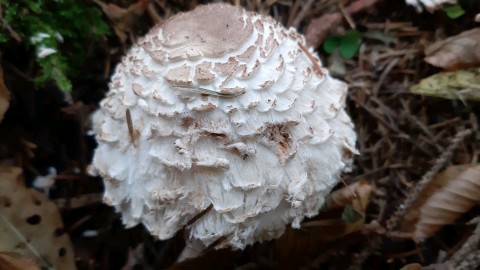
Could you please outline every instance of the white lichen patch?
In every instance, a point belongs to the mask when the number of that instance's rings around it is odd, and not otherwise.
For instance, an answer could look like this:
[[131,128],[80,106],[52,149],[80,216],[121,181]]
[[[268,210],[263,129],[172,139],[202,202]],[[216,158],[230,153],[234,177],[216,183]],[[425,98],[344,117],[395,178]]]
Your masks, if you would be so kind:
[[307,48],[304,38],[293,29],[286,29],[269,17],[259,15],[225,4],[211,4],[173,17],[163,24],[154,28],[134,46],[117,67],[110,84],[110,90],[93,118],[94,130],[99,144],[93,160],[92,169],[104,178],[106,190],[103,200],[122,213],[124,223],[130,227],[142,222],[150,232],[162,239],[167,239],[183,228],[188,228],[190,241],[200,241],[205,247],[215,242],[220,247],[227,246],[242,249],[248,244],[280,237],[288,223],[297,228],[303,219],[317,214],[327,195],[337,183],[341,172],[349,169],[354,154],[356,137],[352,122],[344,110],[347,85],[330,77],[313,51]]

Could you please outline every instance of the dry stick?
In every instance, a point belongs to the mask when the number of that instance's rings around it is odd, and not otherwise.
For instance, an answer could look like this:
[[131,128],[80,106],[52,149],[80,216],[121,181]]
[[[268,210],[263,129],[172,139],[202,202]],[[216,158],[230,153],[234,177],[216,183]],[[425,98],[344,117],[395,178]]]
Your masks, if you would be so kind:
[[291,26],[298,29],[298,28],[308,12],[311,10],[311,7],[315,1],[316,0],[308,0],[303,6],[301,10],[296,16],[292,23],[291,22]]
[[472,130],[468,129],[469,130],[464,130],[457,133],[449,146],[435,162],[434,166],[427,173],[423,175],[422,179],[418,182],[413,190],[409,192],[403,203],[400,205],[387,222],[387,231],[391,232],[398,226],[406,212],[412,205],[416,201],[418,197],[425,188],[430,182],[433,178],[447,163],[450,159],[454,151],[464,139],[464,138],[472,133]]
[[480,250],[477,250],[467,255],[455,268],[457,270],[465,270],[478,269],[478,268],[480,265]]
[[356,29],[356,25],[349,13],[345,10],[344,6],[339,2],[338,5],[338,7],[341,13],[349,25],[352,29]]
[[379,91],[385,80],[390,73],[392,69],[396,66],[399,61],[399,58],[394,58],[394,59],[390,61],[390,62],[384,70],[381,75],[377,83],[374,87],[373,92],[375,96],[377,96]]
[[476,223],[476,227],[472,234],[462,246],[452,257],[449,261],[452,261],[454,265],[459,265],[464,258],[473,251],[477,249],[476,246],[479,244],[480,240],[480,216],[476,218],[475,219]]
[[[349,98],[369,113],[375,118],[383,125],[390,130],[404,136],[401,137],[405,139],[405,140],[417,147],[420,150],[426,154],[430,156],[434,156],[432,152],[425,148],[416,141],[411,138],[406,134],[405,134],[401,131],[395,126],[392,125],[387,121],[383,118],[378,115],[372,108],[361,102],[359,102],[357,98],[352,95],[349,95]],[[389,108],[389,107],[379,101],[379,100],[372,97],[371,100],[377,103],[377,105]]]
[[297,15],[297,14],[300,4],[301,1],[300,0],[296,0],[292,6],[290,7],[289,12],[289,17],[287,19],[287,25],[289,26],[293,26],[293,23],[294,19]]

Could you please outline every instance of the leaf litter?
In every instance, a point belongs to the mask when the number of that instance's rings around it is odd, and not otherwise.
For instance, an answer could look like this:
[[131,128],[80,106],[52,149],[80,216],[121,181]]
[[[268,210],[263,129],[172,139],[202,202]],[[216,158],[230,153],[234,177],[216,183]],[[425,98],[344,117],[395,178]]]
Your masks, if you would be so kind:
[[33,189],[29,189],[24,186],[21,169],[17,167],[5,166],[1,165],[0,170],[0,210],[0,252],[11,252],[18,253],[37,263],[41,267],[47,269],[76,269],[75,265],[73,248],[68,235],[65,230],[60,214],[56,206],[41,193]]

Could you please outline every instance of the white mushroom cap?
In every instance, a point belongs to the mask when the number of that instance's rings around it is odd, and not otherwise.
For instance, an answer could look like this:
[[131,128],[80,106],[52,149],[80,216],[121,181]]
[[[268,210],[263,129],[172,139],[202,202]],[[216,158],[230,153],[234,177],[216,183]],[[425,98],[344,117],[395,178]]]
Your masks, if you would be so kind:
[[305,39],[293,29],[286,29],[271,18],[253,13],[225,4],[212,4],[199,7],[191,12],[179,14],[153,29],[133,47],[116,69],[110,85],[110,90],[93,119],[98,146],[93,159],[93,169],[104,178],[106,190],[103,200],[122,213],[124,223],[130,227],[142,222],[153,235],[161,239],[169,239],[180,229],[188,227],[189,240],[198,240],[206,246],[221,241],[221,245],[242,249],[248,244],[280,237],[288,223],[297,229],[303,219],[317,214],[327,195],[339,179],[339,175],[351,165],[356,137],[351,120],[344,110],[347,85],[330,77],[314,53],[306,48]]

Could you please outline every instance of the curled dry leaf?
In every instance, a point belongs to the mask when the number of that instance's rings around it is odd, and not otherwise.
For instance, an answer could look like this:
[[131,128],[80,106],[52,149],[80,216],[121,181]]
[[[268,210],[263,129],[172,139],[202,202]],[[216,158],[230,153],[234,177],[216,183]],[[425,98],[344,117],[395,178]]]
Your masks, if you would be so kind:
[[10,94],[5,84],[3,74],[3,69],[0,65],[0,123],[3,119],[3,117],[9,106]]
[[449,99],[472,100],[480,101],[480,68],[473,68],[471,69],[454,71],[452,72],[443,72],[435,74],[422,80],[416,85],[411,88],[412,93],[432,96]]
[[33,260],[44,269],[75,269],[74,257],[72,245],[68,236],[64,231],[61,217],[56,206],[43,195],[35,190],[26,188],[23,183],[21,169],[16,167],[0,167],[0,252],[18,253]]
[[441,173],[436,176],[424,190],[417,201],[412,206],[405,216],[402,226],[402,232],[411,233],[413,238],[417,241],[432,236],[445,225],[453,223],[460,215],[470,210],[476,204],[480,201],[480,165],[460,165],[458,166],[451,166]]
[[480,65],[480,50],[478,49],[480,45],[480,28],[476,28],[471,30],[465,31],[460,34],[434,43],[427,47],[424,52],[426,56],[425,61],[435,66],[448,70],[452,70],[476,66]]

